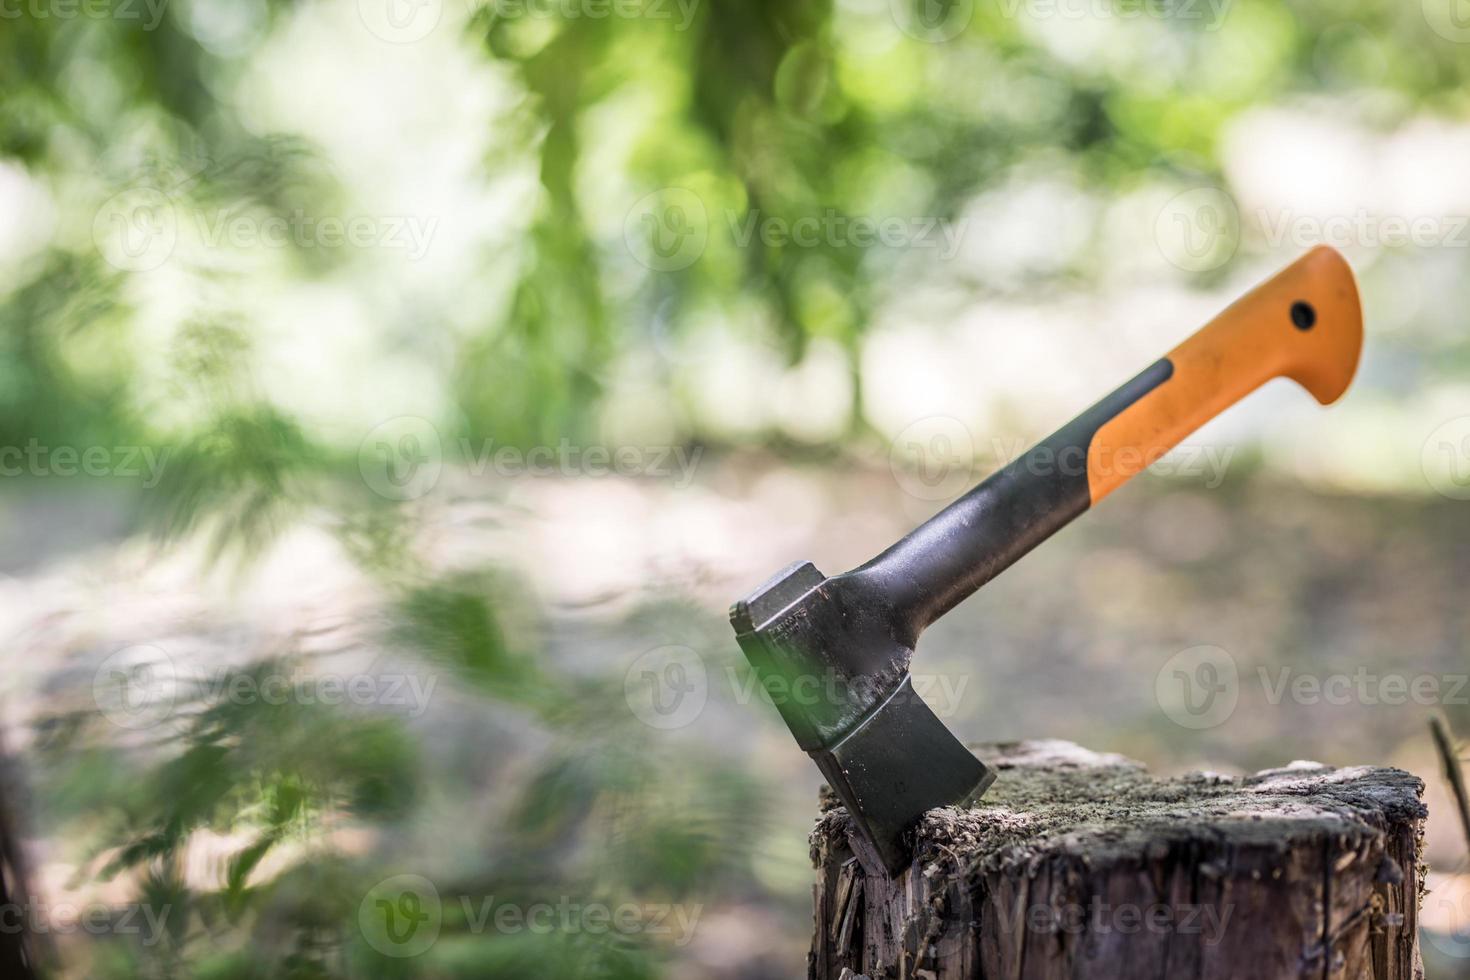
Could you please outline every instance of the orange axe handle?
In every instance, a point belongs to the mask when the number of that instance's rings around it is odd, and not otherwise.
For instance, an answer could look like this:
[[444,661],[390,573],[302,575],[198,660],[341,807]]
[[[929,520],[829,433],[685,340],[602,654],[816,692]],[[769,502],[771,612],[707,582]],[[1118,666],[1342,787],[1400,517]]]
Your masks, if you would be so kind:
[[1334,402],[1346,391],[1358,363],[1363,335],[1361,307],[1351,268],[1337,251],[1325,246],[1315,249],[1239,300],[1166,355],[1174,370],[1169,379],[1127,407],[1097,430],[1088,449],[1088,485],[1093,505],[1166,453],[1192,432],[1269,380],[1285,376],[1298,382],[1324,405]]
[[1320,246],[1240,299],[1179,346],[853,573],[889,599],[903,635],[915,637],[923,628],[1056,531],[1158,459],[1196,429],[1269,380],[1280,376],[1295,379],[1325,405],[1344,393],[1358,364],[1363,334],[1361,309],[1352,272],[1340,253]]

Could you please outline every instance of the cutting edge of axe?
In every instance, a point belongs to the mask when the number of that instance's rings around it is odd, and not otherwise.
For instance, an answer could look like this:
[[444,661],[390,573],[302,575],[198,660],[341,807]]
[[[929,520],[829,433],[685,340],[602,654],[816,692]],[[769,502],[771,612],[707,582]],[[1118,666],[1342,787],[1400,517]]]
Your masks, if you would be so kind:
[[809,562],[792,564],[731,608],[730,617],[742,649],[802,748],[812,757],[850,814],[865,865],[895,873],[910,861],[908,835],[921,816],[933,807],[968,803],[988,789],[996,774],[962,745],[914,691],[909,675],[911,655],[924,628],[1207,422],[1272,378],[1291,377],[1325,406],[1342,396],[1357,369],[1363,337],[1361,305],[1352,271],[1339,252],[1322,245],[1251,291],[1167,354],[870,561],[854,570],[828,578]]

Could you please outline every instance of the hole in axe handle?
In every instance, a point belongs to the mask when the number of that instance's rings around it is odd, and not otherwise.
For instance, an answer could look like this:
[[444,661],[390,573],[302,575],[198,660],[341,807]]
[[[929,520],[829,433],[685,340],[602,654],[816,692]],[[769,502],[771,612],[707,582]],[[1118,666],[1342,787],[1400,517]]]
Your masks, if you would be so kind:
[[1299,300],[1292,304],[1290,315],[1293,325],[1299,330],[1306,331],[1311,329],[1317,323],[1317,316],[1315,308],[1308,302]]

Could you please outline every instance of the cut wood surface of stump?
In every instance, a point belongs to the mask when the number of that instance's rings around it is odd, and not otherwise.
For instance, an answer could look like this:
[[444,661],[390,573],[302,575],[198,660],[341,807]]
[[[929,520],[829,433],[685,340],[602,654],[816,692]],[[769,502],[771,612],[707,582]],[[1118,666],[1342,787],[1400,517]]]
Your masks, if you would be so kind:
[[1168,779],[1150,776],[1137,762],[1052,740],[977,747],[976,755],[999,770],[999,779],[984,799],[969,809],[941,808],[928,813],[917,831],[911,866],[891,878],[850,833],[847,812],[829,795],[811,841],[817,871],[815,931],[808,973],[818,980],[1094,978],[1321,978],[1325,980],[1406,980],[1423,976],[1416,937],[1421,875],[1418,857],[1425,815],[1421,780],[1399,769],[1364,767],[1336,769],[1302,761],[1242,778],[1203,773]]

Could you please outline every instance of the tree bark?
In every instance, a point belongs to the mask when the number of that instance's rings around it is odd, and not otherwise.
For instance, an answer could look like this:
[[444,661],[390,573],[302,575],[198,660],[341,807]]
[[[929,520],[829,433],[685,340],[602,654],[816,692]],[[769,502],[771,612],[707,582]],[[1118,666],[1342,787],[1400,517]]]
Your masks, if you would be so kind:
[[816,929],[808,968],[814,980],[900,980],[1191,978],[1406,980],[1423,976],[1417,941],[1423,782],[1402,770],[1367,767],[1336,769],[1304,762],[1242,778],[1200,773],[1172,779],[1152,778],[1137,762],[1054,741],[979,746],[976,755],[999,769],[1000,777],[985,799],[971,809],[940,808],[928,814],[916,832],[915,859],[892,878],[849,831],[847,812],[828,794],[812,838]]
[[19,767],[0,741],[0,976],[9,980],[34,980],[36,973],[33,964],[36,944],[26,931],[32,909],[25,856],[19,832],[16,800],[22,796]]

